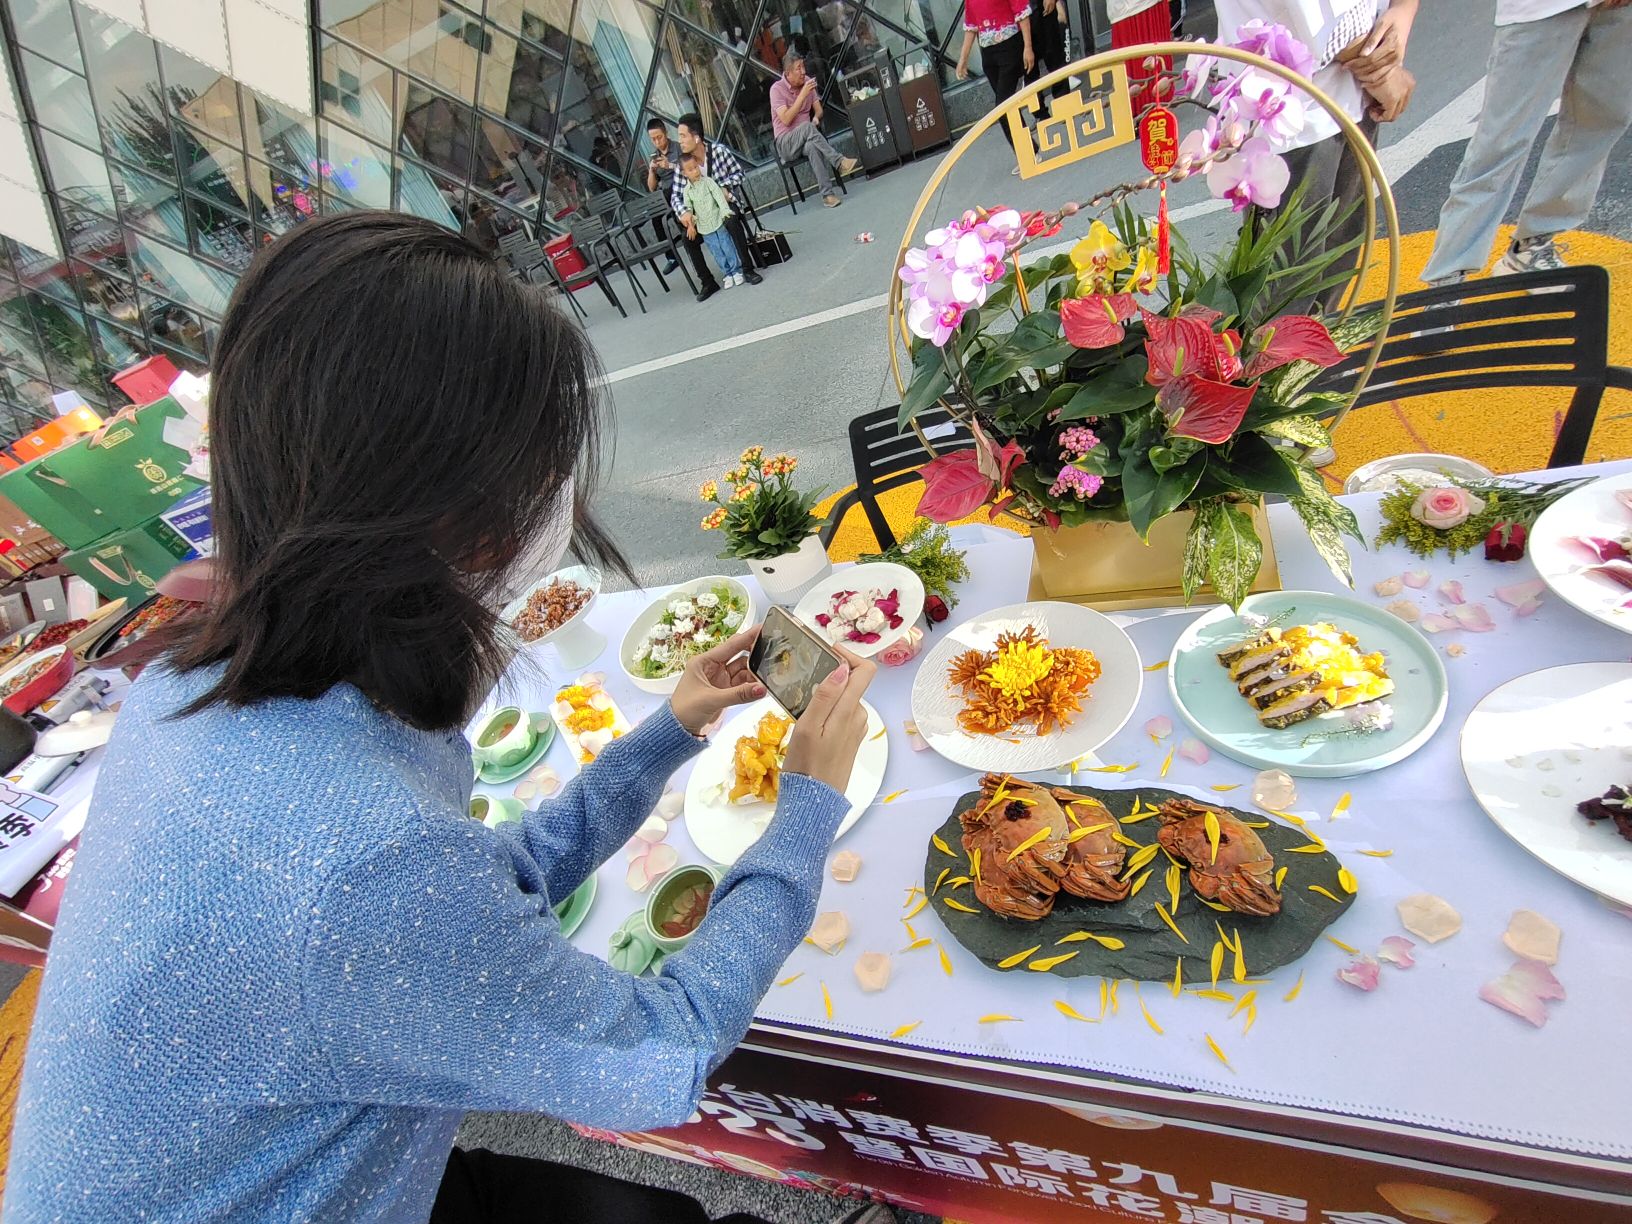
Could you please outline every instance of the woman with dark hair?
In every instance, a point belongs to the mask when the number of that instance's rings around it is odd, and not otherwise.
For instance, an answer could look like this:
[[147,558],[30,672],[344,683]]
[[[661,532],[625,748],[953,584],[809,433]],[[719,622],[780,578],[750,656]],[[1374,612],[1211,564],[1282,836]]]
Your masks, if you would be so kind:
[[[968,79],[970,56],[977,43],[981,48],[982,70],[994,94],[994,106],[1000,106],[1019,89],[1036,64],[1032,38],[1030,0],[966,0],[964,12],[964,37],[955,70],[958,80]],[[1006,141],[1013,147],[1014,139],[1007,122],[998,124]],[[1011,173],[1019,174],[1017,165]]]
[[566,548],[627,570],[580,505],[592,488],[601,430],[596,357],[579,330],[460,236],[416,217],[360,211],[309,222],[265,251],[236,289],[218,343],[210,415],[217,551],[211,604],[184,640],[133,687],[108,750],[43,982],[19,1107],[4,1202],[6,1220],[409,1221],[511,1218],[525,1186],[534,1213],[547,1186],[552,1219],[707,1220],[691,1200],[553,1166],[449,1150],[466,1109],[530,1110],[601,1127],[631,1129],[681,1124],[812,918],[826,849],[847,806],[842,796],[864,728],[870,663],[841,668],[793,731],[775,820],[717,887],[708,919],[654,979],[634,979],[566,943],[551,911],[628,838],[725,708],[763,693],[742,663],[753,629],[691,663],[670,702],[607,750],[553,801],[496,831],[466,816],[473,769],[461,730],[511,659],[496,611]]

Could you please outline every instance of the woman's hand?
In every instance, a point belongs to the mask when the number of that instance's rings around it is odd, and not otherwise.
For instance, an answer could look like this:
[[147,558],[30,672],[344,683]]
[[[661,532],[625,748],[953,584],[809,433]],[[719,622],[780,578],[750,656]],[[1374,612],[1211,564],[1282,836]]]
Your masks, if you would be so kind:
[[841,647],[835,647],[847,663],[828,676],[817,689],[805,713],[794,726],[783,768],[787,772],[806,776],[826,784],[842,794],[847,789],[856,756],[867,729],[867,714],[860,701],[876,671],[876,665],[855,656]]
[[955,75],[958,80],[962,81],[968,79],[970,74],[968,64],[966,59],[960,59],[955,68]]
[[1035,66],[1036,61],[1034,51],[1028,43],[1024,48],[1022,57],[1023,67],[1026,73],[1031,73]]
[[729,707],[758,699],[767,691],[749,672],[747,654],[757,638],[760,627],[754,626],[689,660],[671,699],[671,708],[676,719],[685,730],[698,737]]

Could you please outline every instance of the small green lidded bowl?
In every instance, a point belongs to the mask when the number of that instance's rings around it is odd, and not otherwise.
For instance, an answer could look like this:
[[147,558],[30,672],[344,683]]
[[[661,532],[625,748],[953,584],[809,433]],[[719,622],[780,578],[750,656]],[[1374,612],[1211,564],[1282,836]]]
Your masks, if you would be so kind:
[[715,867],[698,864],[688,864],[677,867],[655,885],[646,905],[645,920],[656,947],[664,953],[674,952],[686,944],[706,916],[722,873]]
[[473,753],[477,763],[485,768],[496,770],[508,768],[522,762],[532,751],[538,741],[529,715],[518,706],[506,706],[494,711],[483,724],[476,737]]

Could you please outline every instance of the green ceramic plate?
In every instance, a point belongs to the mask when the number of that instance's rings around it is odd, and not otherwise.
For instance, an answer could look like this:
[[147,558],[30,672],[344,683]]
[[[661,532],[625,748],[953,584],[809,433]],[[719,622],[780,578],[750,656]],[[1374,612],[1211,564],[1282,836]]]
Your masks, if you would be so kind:
[[534,749],[517,764],[500,769],[476,768],[476,779],[490,785],[503,785],[520,777],[536,765],[551,745],[556,733],[555,721],[547,714],[529,714],[536,732],[537,738]]
[[1328,713],[1279,731],[1263,727],[1249,703],[1241,697],[1215,655],[1253,632],[1251,627],[1225,605],[1203,614],[1178,638],[1167,668],[1169,692],[1181,716],[1207,744],[1239,761],[1260,768],[1279,768],[1294,776],[1341,777],[1382,769],[1411,755],[1431,738],[1443,719],[1447,704],[1447,677],[1437,653],[1421,632],[1384,610],[1348,597],[1314,591],[1283,591],[1249,596],[1240,612],[1265,617],[1285,626],[1326,620],[1355,635],[1364,651],[1383,651],[1396,692],[1385,701],[1394,714],[1389,729],[1306,741],[1310,737],[1345,727],[1344,711]]
[[597,878],[593,873],[566,899],[554,907],[563,937],[570,938],[585,919],[594,901],[597,891]]

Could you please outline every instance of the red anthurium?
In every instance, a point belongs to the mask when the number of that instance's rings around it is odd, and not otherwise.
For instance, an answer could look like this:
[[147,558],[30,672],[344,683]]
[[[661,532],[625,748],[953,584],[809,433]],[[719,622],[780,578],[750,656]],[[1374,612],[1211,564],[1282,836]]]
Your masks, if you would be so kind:
[[1268,336],[1263,348],[1252,356],[1245,368],[1246,377],[1253,377],[1296,360],[1308,360],[1324,368],[1337,364],[1345,355],[1335,344],[1323,322],[1313,316],[1289,313],[1276,317],[1258,330],[1257,337]]
[[1178,317],[1182,319],[1197,320],[1203,323],[1210,329],[1222,317],[1222,312],[1197,302],[1191,302],[1181,308]]
[[1224,381],[1232,381],[1242,375],[1243,367],[1239,356],[1241,349],[1241,338],[1237,330],[1231,329],[1219,334],[1215,335],[1211,352],[1212,368],[1205,372]]
[[1141,307],[1140,312],[1147,330],[1146,350],[1148,361],[1147,381],[1153,385],[1160,386],[1182,375],[1212,373],[1214,368],[1213,350],[1215,339],[1208,322],[1196,317],[1171,317],[1153,314]]
[[999,447],[984,431],[977,422],[972,429],[976,441],[977,457],[980,473],[992,483],[994,492],[1007,488],[1013,471],[1025,460],[1025,451],[1012,440]]
[[1121,341],[1125,335],[1123,320],[1130,319],[1138,313],[1137,303],[1131,294],[1102,295],[1098,294],[1062,302],[1060,310],[1064,336],[1075,347],[1089,349],[1109,347]]
[[943,523],[951,523],[968,517],[986,502],[993,490],[993,482],[981,472],[979,458],[973,449],[939,455],[920,470],[925,487],[917,509],[919,515]]
[[1242,386],[1212,380],[1196,375],[1185,375],[1166,382],[1157,392],[1156,403],[1168,422],[1170,434],[1212,444],[1224,443],[1232,436],[1244,417],[1257,389],[1257,384]]

